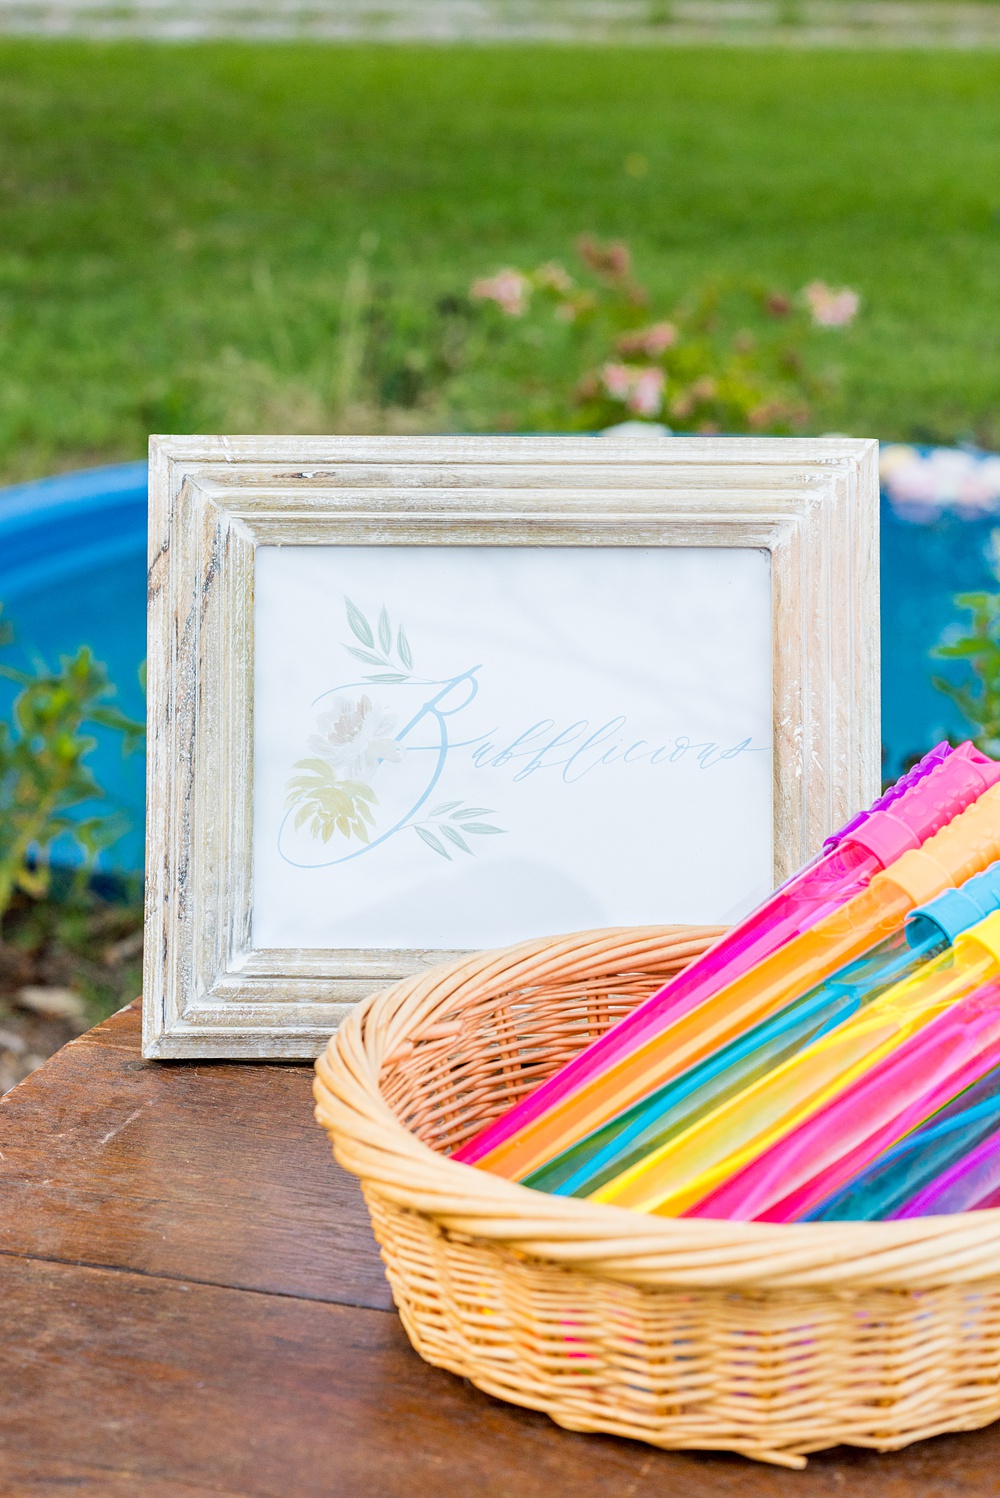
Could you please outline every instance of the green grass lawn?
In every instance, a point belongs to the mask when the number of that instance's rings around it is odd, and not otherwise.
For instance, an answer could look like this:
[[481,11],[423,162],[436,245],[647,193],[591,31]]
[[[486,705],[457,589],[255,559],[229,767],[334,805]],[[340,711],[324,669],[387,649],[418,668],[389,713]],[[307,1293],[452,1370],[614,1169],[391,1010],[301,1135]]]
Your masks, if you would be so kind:
[[[149,430],[519,429],[553,420],[546,391],[576,374],[571,330],[519,326],[499,340],[483,320],[471,325],[459,300],[474,274],[569,255],[580,232],[626,238],[659,307],[711,275],[754,275],[792,289],[815,277],[856,286],[865,301],[857,324],[822,345],[841,382],[813,411],[813,430],[1000,444],[1000,55],[621,49],[106,45],[23,41],[0,44],[0,476],[10,479],[143,453]],[[647,160],[645,175],[629,175],[627,158]]]

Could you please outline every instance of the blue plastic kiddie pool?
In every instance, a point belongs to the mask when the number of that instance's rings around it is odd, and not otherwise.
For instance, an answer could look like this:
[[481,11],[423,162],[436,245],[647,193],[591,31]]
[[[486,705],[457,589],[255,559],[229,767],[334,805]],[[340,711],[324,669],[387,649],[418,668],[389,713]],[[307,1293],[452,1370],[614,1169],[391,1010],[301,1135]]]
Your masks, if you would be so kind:
[[[141,717],[144,707],[138,671],[145,656],[146,464],[140,462],[57,477],[0,491],[0,600],[17,633],[17,645],[5,655],[15,665],[40,657],[52,663],[86,643],[105,664],[118,688],[118,702],[126,712]],[[951,704],[930,686],[932,666],[926,653],[956,616],[950,599],[957,590],[1000,587],[986,561],[986,546],[997,521],[989,517],[963,519],[948,511],[920,523],[902,517],[883,499],[882,514],[882,641],[883,733],[886,775],[898,773],[907,755],[919,753],[948,733],[964,736],[967,727]],[[112,806],[127,813],[133,829],[100,857],[105,871],[138,872],[143,859],[144,769],[141,753],[123,759],[117,740],[100,732],[91,765]],[[0,714],[7,717],[15,688],[0,679]]]
[[[82,643],[91,646],[98,660],[105,662],[118,690],[117,703],[128,714],[142,718],[145,706],[138,672],[145,655],[147,464],[139,462],[52,478],[0,491],[0,601],[16,632],[16,645],[2,654],[6,662],[23,667],[39,656],[54,666],[60,655],[74,653]],[[141,752],[124,759],[115,736],[95,730],[98,745],[89,761],[108,798],[104,805],[126,813],[132,829],[100,857],[104,870],[139,871],[143,864],[144,764]],[[17,687],[0,677],[0,715],[7,717]],[[71,855],[69,845],[54,851],[65,858]]]

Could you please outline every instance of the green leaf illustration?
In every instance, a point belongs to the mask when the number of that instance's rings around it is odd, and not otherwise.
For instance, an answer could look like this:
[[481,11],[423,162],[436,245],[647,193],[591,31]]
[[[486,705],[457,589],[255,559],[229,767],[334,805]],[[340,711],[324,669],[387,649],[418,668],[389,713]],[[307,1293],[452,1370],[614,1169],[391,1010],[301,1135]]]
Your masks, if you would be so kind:
[[440,832],[454,844],[468,854],[472,855],[472,850],[466,843],[456,828],[448,823],[442,823],[439,828]]
[[465,808],[453,813],[452,820],[463,820],[491,814],[493,809],[487,808]]
[[414,830],[421,839],[429,846],[442,856],[450,861],[451,856],[435,836],[425,828],[415,825]]
[[458,801],[453,801],[448,803],[444,803],[431,810],[427,814],[429,818],[434,818],[441,816],[462,804]]
[[392,643],[392,632],[388,614],[384,604],[379,615],[378,629],[379,642],[383,651],[387,656],[390,651]]
[[397,636],[397,652],[400,659],[404,665],[408,670],[412,670],[413,662],[411,650],[408,640],[402,627],[400,627]]
[[369,647],[374,647],[374,637],[371,629],[363,613],[350,599],[345,597],[345,602],[349,626],[352,632],[363,644]]
[[488,824],[475,822],[465,822],[461,825],[463,831],[470,834],[499,834],[505,830]]
[[401,673],[383,673],[379,674],[368,675],[363,678],[367,682],[377,684],[392,684],[405,682],[409,679],[408,675]]
[[372,664],[378,666],[382,666],[386,664],[383,658],[367,650],[356,647],[348,646],[343,647],[354,657],[368,664]]
[[367,785],[359,781],[337,779],[336,771],[327,761],[316,759],[298,761],[295,768],[303,772],[290,778],[287,788],[287,805],[296,808],[293,824],[297,831],[308,823],[311,835],[327,843],[338,832],[348,840],[354,837],[366,844],[370,842],[369,827],[375,824],[370,805],[378,803],[374,791]]
[[[314,776],[323,778],[332,773],[332,768],[326,760],[318,757],[304,759],[297,762],[293,768],[311,771]],[[296,777],[301,781],[305,777]]]

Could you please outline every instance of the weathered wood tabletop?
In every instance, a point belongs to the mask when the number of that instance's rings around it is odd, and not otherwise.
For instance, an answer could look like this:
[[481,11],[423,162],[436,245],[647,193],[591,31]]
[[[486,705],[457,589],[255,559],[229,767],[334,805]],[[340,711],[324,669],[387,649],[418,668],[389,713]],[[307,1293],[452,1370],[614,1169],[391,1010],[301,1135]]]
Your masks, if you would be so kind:
[[0,1104],[0,1496],[88,1494],[119,1498],[194,1498],[207,1494],[270,1498],[470,1498],[713,1498],[848,1494],[853,1498],[952,1498],[1000,1493],[1000,1428],[926,1442],[891,1456],[843,1449],[813,1457],[804,1473],[761,1467],[736,1457],[660,1452],[632,1442],[562,1432],[543,1416],[499,1403],[452,1376],[424,1365],[411,1350],[395,1316],[357,1184],[337,1167],[312,1116],[309,1066],[142,1062],[138,1011],[133,1006],[63,1050]]

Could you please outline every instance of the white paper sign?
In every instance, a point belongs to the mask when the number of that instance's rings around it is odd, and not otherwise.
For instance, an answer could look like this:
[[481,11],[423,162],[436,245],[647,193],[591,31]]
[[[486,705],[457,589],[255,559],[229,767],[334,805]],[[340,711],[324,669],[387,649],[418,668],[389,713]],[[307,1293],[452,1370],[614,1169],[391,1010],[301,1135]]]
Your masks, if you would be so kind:
[[730,921],[759,901],[772,885],[771,592],[769,554],[744,548],[260,546],[255,556],[254,947],[473,949],[588,927],[634,923]]

